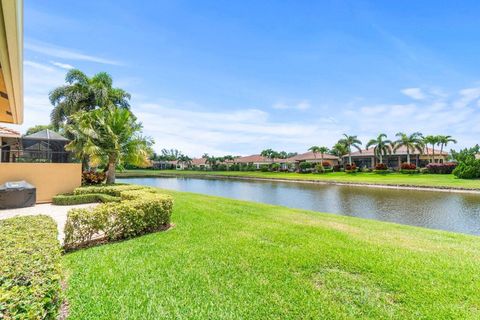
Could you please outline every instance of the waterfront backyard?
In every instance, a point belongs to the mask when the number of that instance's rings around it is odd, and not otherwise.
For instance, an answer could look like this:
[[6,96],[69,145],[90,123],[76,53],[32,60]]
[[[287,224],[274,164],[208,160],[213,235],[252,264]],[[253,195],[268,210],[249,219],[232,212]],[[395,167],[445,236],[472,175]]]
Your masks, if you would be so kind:
[[70,319],[116,318],[129,319],[195,319],[279,319],[317,318],[354,319],[363,318],[380,319],[477,319],[480,315],[480,263],[480,241],[478,237],[308,211],[182,192],[163,191],[173,196],[175,204],[172,217],[173,228],[165,232],[156,233],[129,240],[74,252],[63,256],[63,264],[67,274]]

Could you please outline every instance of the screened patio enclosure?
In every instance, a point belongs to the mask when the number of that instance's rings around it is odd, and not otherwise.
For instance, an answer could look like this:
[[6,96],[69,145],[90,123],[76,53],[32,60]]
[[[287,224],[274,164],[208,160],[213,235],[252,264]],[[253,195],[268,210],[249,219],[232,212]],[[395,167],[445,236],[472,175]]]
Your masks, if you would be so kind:
[[2,151],[2,162],[24,162],[57,163],[66,163],[71,162],[72,157],[70,152],[65,151],[65,147],[69,141],[68,139],[53,131],[46,129],[27,136],[24,136],[18,140],[18,142],[9,146],[3,146]]

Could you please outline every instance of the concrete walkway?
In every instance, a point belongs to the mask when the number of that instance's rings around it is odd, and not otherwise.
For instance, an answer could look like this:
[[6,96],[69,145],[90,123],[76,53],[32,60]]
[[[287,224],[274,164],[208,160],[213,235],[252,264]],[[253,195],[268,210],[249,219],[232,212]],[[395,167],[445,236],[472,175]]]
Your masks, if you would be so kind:
[[93,203],[91,204],[86,204],[66,206],[58,206],[50,204],[38,204],[32,207],[21,208],[0,210],[0,219],[5,219],[17,216],[37,215],[42,214],[47,215],[51,217],[56,221],[58,229],[58,237],[60,242],[63,243],[64,233],[63,233],[65,222],[66,224],[67,213],[70,209],[77,208],[90,208],[94,207],[99,204]]

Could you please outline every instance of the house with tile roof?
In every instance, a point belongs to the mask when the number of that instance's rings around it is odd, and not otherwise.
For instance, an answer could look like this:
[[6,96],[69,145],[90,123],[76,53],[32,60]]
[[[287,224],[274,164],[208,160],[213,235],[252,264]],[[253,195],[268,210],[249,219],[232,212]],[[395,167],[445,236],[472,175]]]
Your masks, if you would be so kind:
[[[430,148],[429,147],[425,147],[422,153],[417,150],[409,150],[410,158],[410,163],[414,164],[418,167],[425,167],[428,163],[433,161],[433,156],[435,156],[435,162],[446,162],[449,156],[448,152]],[[362,168],[364,167],[369,168],[374,168],[379,161],[374,153],[374,147],[369,149],[365,149],[351,153],[352,163],[355,163],[357,167]],[[390,168],[399,168],[401,164],[407,162],[407,148],[403,146],[393,152],[383,157],[383,162]],[[348,163],[349,159],[349,154],[343,156],[344,163]]]

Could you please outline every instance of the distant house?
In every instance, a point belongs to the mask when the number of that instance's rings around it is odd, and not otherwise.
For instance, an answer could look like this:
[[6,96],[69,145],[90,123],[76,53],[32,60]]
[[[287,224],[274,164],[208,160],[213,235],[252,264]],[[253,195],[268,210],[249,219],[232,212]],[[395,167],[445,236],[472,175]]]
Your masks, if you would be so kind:
[[256,154],[257,155],[253,155],[235,158],[234,163],[247,165],[251,165],[258,169],[263,165],[270,165],[274,163],[277,163],[281,165],[282,169],[287,169],[288,165],[296,162],[291,158],[283,159],[272,159]]
[[204,158],[195,158],[189,163],[189,167],[193,167],[202,170],[207,170],[211,168],[211,166],[206,160],[208,159]]
[[[352,161],[358,167],[374,168],[377,163],[379,163],[379,159],[374,154],[374,148],[353,152],[351,153]],[[407,151],[406,147],[401,147],[390,155],[383,156],[383,162],[390,168],[398,168],[402,163],[407,162]],[[432,148],[425,147],[423,152],[421,153],[417,150],[410,150],[410,162],[414,164],[418,167],[423,167],[427,165],[432,158],[433,152]],[[440,150],[434,149],[435,157],[435,162],[446,162],[449,154],[444,151],[440,154]],[[348,163],[349,156],[345,155],[343,158],[344,163]]]
[[[300,154],[290,158],[293,161],[297,163],[304,162],[319,163],[322,161],[322,157],[320,153],[315,154],[312,152],[305,152],[307,153]],[[339,158],[336,156],[328,154],[324,154],[323,159],[324,163],[327,162],[334,166],[339,164]]]

